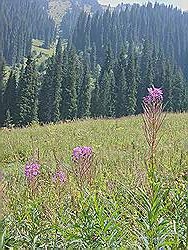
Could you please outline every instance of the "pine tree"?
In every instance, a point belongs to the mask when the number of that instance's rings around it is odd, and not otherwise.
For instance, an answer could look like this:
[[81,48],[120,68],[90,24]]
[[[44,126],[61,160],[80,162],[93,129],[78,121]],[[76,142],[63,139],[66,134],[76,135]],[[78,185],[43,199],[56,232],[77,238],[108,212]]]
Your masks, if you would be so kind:
[[37,79],[37,75],[34,62],[30,56],[29,56],[27,60],[26,66],[25,69],[24,74],[20,80],[19,82],[18,89],[18,106],[19,124],[24,126],[29,124],[34,121],[38,121],[38,95],[39,85]]
[[84,73],[83,80],[80,87],[78,98],[78,117],[80,118],[85,117],[89,117],[90,115],[91,96],[91,80],[89,72],[88,67],[86,64],[84,67]]

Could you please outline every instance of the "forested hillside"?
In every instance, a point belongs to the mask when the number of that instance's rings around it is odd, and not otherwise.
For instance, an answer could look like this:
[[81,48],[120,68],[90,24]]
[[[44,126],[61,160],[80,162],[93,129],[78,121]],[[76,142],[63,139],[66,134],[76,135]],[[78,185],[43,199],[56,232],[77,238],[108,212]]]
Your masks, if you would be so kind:
[[155,4],[154,7],[150,2],[145,6],[140,6],[136,4],[132,5],[122,5],[112,11],[108,8],[105,12],[98,12],[92,15],[82,13],[79,18],[73,33],[72,38],[73,44],[78,50],[91,52],[94,46],[96,49],[97,61],[100,62],[104,60],[105,45],[110,44],[114,54],[117,54],[121,50],[122,46],[126,46],[129,42],[134,41],[134,43],[142,49],[144,40],[148,40],[157,50],[162,50],[167,57],[181,68],[187,78],[188,76],[188,13],[182,13],[182,11],[172,7],[167,7],[164,5]]
[[97,1],[98,0],[89,1],[91,0],[82,0],[78,1],[75,2],[73,0],[71,8],[68,9],[62,19],[60,25],[60,33],[64,39],[68,39],[71,37],[77,22],[78,18],[82,11],[86,12],[91,14],[96,12],[97,11],[102,11],[102,8]]
[[96,59],[94,51],[92,61],[89,61],[87,52],[83,53],[77,53],[73,46],[69,46],[62,52],[61,40],[59,39],[56,50],[55,56],[49,58],[44,72],[37,72],[34,59],[28,57],[26,67],[21,70],[18,81],[14,72],[11,73],[5,88],[1,93],[1,97],[3,109],[1,109],[1,125],[8,126],[15,124],[21,126],[27,125],[35,121],[39,121],[43,123],[56,122],[62,120],[93,117],[118,117],[137,114],[142,112],[142,100],[146,93],[148,87],[152,84],[163,89],[164,93],[165,109],[169,111],[187,111],[187,101],[186,82],[180,69],[168,59],[164,55],[162,51],[157,51],[149,42],[145,42],[142,52],[138,51],[133,41],[129,44],[128,49],[122,47],[120,53],[114,56],[110,45],[106,47],[104,64],[96,64]]
[[30,54],[31,50],[32,39],[40,39],[44,41],[44,47],[48,47],[52,41],[55,37],[55,25],[53,20],[49,16],[47,10],[48,6],[46,0],[13,0],[1,0],[0,3],[0,53],[2,53],[7,63],[12,65],[16,63],[19,63],[22,58]]

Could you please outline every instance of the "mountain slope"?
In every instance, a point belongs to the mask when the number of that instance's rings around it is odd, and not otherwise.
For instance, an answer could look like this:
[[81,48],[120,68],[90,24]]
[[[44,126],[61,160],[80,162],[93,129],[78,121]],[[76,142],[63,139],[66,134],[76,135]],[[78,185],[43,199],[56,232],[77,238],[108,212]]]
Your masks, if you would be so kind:
[[49,12],[51,16],[52,16],[56,23],[59,23],[62,18],[62,17],[65,13],[71,6],[72,5],[70,0],[49,0]]
[[96,9],[100,6],[97,0],[76,0],[78,1],[72,0],[46,0],[49,1],[49,12],[51,16],[52,16],[56,23],[57,24],[59,24],[62,19],[62,18],[66,12],[70,9],[71,9],[75,8],[79,10],[82,9],[87,10]]

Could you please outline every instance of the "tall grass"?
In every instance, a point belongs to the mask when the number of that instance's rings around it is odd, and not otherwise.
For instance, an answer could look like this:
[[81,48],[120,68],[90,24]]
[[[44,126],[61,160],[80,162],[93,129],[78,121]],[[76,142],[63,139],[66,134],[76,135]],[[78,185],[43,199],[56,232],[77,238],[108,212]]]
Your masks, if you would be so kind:
[[[1,231],[0,239],[1,249],[56,249],[61,248],[80,249],[89,248],[94,249],[98,248],[147,249],[186,249],[188,245],[188,203],[187,186],[188,146],[187,141],[188,135],[187,126],[188,114],[169,114],[159,132],[160,141],[155,156],[155,179],[150,179],[148,175],[148,149],[142,128],[142,117],[132,117],[115,120],[89,120],[41,127],[36,124],[24,129],[0,130],[0,161],[3,177],[1,183],[2,202]],[[75,146],[93,146],[94,156],[92,163],[95,168],[95,177],[91,183],[84,183],[84,187],[80,188],[75,175],[76,164],[71,159],[72,151]],[[25,164],[33,158],[37,159],[41,165],[40,174],[32,187],[24,175]],[[65,183],[53,182],[53,176],[57,169],[64,171],[68,177]]]

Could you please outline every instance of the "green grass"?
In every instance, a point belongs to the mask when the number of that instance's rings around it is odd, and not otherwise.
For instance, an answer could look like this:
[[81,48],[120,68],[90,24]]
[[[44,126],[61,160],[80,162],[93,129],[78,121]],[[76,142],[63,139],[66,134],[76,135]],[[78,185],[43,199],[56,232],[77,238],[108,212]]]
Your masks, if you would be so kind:
[[[17,163],[26,161],[32,154],[33,150],[39,149],[40,153],[40,160],[45,162],[52,161],[52,148],[56,151],[59,157],[70,163],[70,158],[73,148],[78,145],[89,145],[93,147],[95,154],[99,161],[103,164],[103,168],[116,174],[119,172],[125,172],[124,176],[126,177],[128,171],[130,173],[138,168],[142,168],[144,159],[147,158],[147,147],[142,128],[142,119],[139,117],[131,117],[114,120],[112,119],[106,120],[93,120],[79,121],[61,124],[41,126],[35,125],[31,127],[22,129],[17,128],[10,131],[5,129],[0,131],[0,149],[1,153],[0,158],[0,162],[4,169],[11,169],[11,165]],[[187,139],[188,135],[187,125],[188,119],[188,114],[169,114],[165,122],[161,131],[162,138],[158,150],[158,155],[157,160],[161,171],[168,173],[168,171],[175,173],[183,170],[184,162],[179,166],[182,154],[184,155],[188,149]]]
[[[168,232],[166,240],[173,249],[185,249],[186,235],[186,226],[185,221],[186,215],[185,204],[186,198],[185,193],[186,187],[182,177],[186,173],[188,164],[188,132],[187,128],[188,120],[188,114],[168,114],[160,132],[161,140],[158,147],[156,158],[156,164],[159,182],[154,191],[154,198],[150,199],[145,161],[147,161],[147,146],[142,127],[142,120],[140,116],[119,119],[89,120],[52,125],[40,126],[36,124],[30,127],[22,129],[0,129],[0,164],[5,178],[2,186],[4,199],[3,208],[3,226],[4,233],[2,247],[12,246],[24,249],[47,246],[51,249],[61,247],[80,249],[89,248],[103,248],[124,247],[121,249],[135,249],[139,246],[143,249],[154,249],[152,244],[158,240],[157,247],[161,244],[165,245],[164,240],[156,235],[163,227],[156,222],[164,221],[163,225]],[[72,149],[77,146],[92,146],[95,153],[94,162],[97,171],[94,183],[91,187],[87,187],[85,191],[79,189],[71,170],[75,167],[71,160]],[[24,175],[24,165],[35,154],[39,149],[39,159],[42,171],[38,184],[37,191],[33,193],[33,188],[27,185]],[[53,184],[50,177],[57,167],[57,161],[68,175],[69,182],[61,187]],[[146,242],[147,237],[155,240]],[[155,224],[151,224],[152,218],[155,218]],[[143,237],[140,233],[138,238],[138,231],[141,230]],[[144,222],[148,215],[150,219]],[[163,190],[168,187],[170,191]],[[161,210],[156,210],[157,205]],[[138,219],[140,215],[142,220]]]
[[38,65],[39,65],[49,58],[49,57],[53,56],[55,51],[55,48],[52,44],[51,47],[48,49],[42,48],[43,41],[41,40],[33,39],[32,44],[32,52],[34,56],[37,60],[36,60]]
[[[42,48],[43,41],[41,40],[33,39],[32,42],[32,55],[35,60],[37,66],[39,66],[43,63],[50,57],[54,55],[55,51],[55,46],[56,45],[52,44],[49,49]],[[10,65],[6,65],[5,70],[5,81],[7,81],[9,77],[11,71],[14,67],[15,72],[19,72],[20,69],[21,71],[21,64],[17,64],[19,65],[15,65],[15,67],[9,66]],[[26,65],[27,58],[24,58],[24,65]]]

